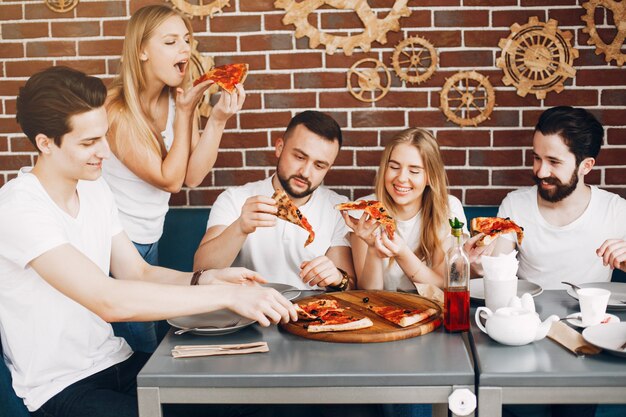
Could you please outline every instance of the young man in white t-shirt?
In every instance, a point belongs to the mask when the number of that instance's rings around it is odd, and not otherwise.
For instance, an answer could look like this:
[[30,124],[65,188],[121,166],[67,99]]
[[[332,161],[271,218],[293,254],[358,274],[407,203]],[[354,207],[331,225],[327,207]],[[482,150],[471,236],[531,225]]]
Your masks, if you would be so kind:
[[[335,120],[323,113],[315,111],[305,111],[292,118],[283,137],[276,140],[275,153],[278,160],[275,174],[264,180],[228,189],[219,196],[211,210],[206,233],[195,255],[194,268],[215,268],[236,265],[254,269],[271,281],[290,285],[304,289],[316,286],[331,287],[342,290],[352,287],[353,267],[347,235],[349,231],[335,205],[348,199],[320,185],[337,157],[342,141],[341,129]],[[315,240],[304,248],[309,233],[297,225],[276,218],[277,206],[272,196],[275,189],[283,189],[313,227]]]
[[[522,245],[517,245],[519,265],[518,276],[541,285],[545,289],[567,289],[560,281],[578,283],[610,281],[612,270],[616,267],[626,272],[626,200],[615,194],[585,184],[584,178],[594,166],[603,140],[603,127],[592,114],[581,108],[561,106],[546,110],[541,116],[536,126],[533,141],[533,176],[536,186],[509,193],[500,206],[498,216],[510,218],[525,229]],[[481,253],[510,253],[516,246],[516,238],[507,235],[482,248],[471,247],[478,237],[469,240],[467,244],[475,267]],[[593,416],[596,406],[552,406],[552,416]]]
[[102,162],[110,153],[106,138],[108,126],[104,103],[107,89],[100,80],[69,68],[53,67],[34,75],[20,91],[17,100],[17,120],[38,151],[37,161],[33,169],[26,169],[0,189],[0,334],[6,363],[11,372],[14,389],[34,415],[66,417],[79,416],[137,416],[136,375],[147,358],[146,354],[134,353],[123,339],[114,336],[109,322],[124,321],[158,320],[228,308],[265,326],[297,317],[294,307],[276,291],[255,285],[263,280],[257,273],[243,268],[185,273],[148,265],[141,257],[121,228],[112,194],[101,176]]

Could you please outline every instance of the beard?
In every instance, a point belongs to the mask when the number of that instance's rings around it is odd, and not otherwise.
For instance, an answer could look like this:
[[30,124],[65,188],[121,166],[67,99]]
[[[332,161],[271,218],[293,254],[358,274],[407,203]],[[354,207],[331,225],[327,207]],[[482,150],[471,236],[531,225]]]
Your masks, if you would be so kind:
[[[564,184],[558,179],[554,177],[549,177],[541,179],[533,174],[533,178],[538,187],[538,192],[541,197],[548,202],[555,203],[561,201],[573,193],[577,186],[579,179],[575,169],[568,183]],[[550,190],[542,189],[541,184],[543,182],[550,184],[555,185],[555,188]]]
[[[292,175],[288,177],[282,175],[279,169],[277,169],[276,175],[282,187],[289,196],[296,199],[307,197],[315,191],[318,187],[312,187],[311,182],[307,179],[297,175]],[[304,191],[300,192],[296,192],[290,184],[289,181],[294,178],[307,183],[307,187]]]

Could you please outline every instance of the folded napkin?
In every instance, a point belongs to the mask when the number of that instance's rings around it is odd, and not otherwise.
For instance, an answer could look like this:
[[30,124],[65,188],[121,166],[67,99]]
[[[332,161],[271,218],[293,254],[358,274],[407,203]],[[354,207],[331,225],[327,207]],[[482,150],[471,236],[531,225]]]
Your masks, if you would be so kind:
[[442,290],[438,287],[432,284],[414,283],[418,293],[421,296],[432,300],[443,306],[444,302],[444,294]]
[[601,349],[585,341],[581,334],[561,321],[553,323],[547,335],[547,337],[551,339],[579,357],[580,356],[595,355],[601,351]]
[[210,345],[185,345],[175,346],[171,353],[174,358],[196,357],[203,356],[226,355],[242,354],[253,353],[268,352],[269,348],[266,342],[252,342],[254,343],[240,344]]
[[484,279],[495,280],[506,280],[515,278],[518,270],[517,250],[514,250],[508,254],[496,256],[481,256],[481,262],[484,273]]

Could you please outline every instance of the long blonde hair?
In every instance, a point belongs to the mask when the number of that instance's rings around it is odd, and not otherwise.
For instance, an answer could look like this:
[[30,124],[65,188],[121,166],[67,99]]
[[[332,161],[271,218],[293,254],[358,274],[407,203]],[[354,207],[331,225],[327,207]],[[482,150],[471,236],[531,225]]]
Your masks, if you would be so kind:
[[[107,107],[110,131],[109,140],[112,150],[120,159],[132,149],[135,153],[144,153],[155,152],[163,158],[165,149],[161,136],[152,130],[141,107],[139,96],[139,92],[146,88],[147,82],[140,58],[141,52],[146,42],[150,39],[157,27],[170,17],[177,16],[181,18],[192,37],[192,28],[188,18],[170,7],[163,5],[149,5],[139,9],[131,16],[126,30],[121,59],[119,72],[110,85],[107,101]],[[184,83],[188,82],[190,71],[187,71]],[[193,44],[193,38],[189,42]]]
[[441,234],[446,228],[449,213],[448,194],[447,189],[448,183],[444,165],[437,141],[429,131],[419,128],[409,128],[395,135],[385,147],[375,181],[375,194],[391,214],[393,217],[397,212],[397,206],[385,188],[385,173],[388,168],[391,155],[395,147],[401,144],[407,144],[413,146],[419,151],[423,161],[427,180],[427,185],[422,195],[421,215],[422,221],[419,244],[415,251],[416,256],[432,267],[433,255],[442,248]]

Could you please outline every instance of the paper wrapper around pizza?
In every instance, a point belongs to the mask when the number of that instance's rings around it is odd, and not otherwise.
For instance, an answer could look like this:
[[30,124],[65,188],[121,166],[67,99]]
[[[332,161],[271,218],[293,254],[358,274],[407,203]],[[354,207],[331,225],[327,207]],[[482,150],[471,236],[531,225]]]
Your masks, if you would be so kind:
[[444,305],[444,294],[442,290],[438,287],[432,284],[413,283],[415,286],[419,295],[426,298],[430,299],[436,302],[442,306]]

